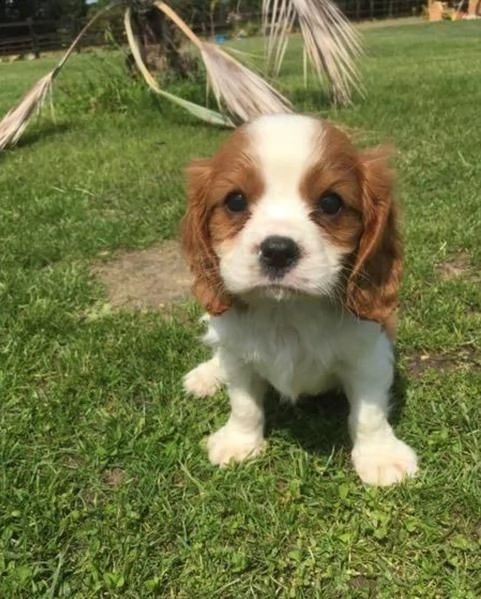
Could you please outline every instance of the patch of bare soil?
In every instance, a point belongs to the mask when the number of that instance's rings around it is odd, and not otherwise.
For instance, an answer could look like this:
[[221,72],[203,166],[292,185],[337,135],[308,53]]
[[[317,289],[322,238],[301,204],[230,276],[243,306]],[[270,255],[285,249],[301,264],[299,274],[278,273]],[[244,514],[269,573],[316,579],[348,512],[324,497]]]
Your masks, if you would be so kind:
[[377,585],[375,580],[359,575],[361,576],[356,576],[350,579],[348,584],[351,589],[360,591],[363,590],[368,592],[371,597],[371,593],[375,593]]
[[472,346],[465,346],[455,351],[440,353],[419,352],[413,355],[409,360],[407,366],[410,372],[415,376],[421,376],[426,371],[431,369],[441,371],[481,371],[481,352]]
[[125,478],[125,472],[119,468],[108,469],[108,470],[104,471],[102,478],[107,485],[112,488],[116,488],[120,487],[123,482]]
[[182,255],[179,242],[168,240],[144,250],[127,251],[116,254],[110,261],[97,261],[92,268],[94,274],[99,277],[106,287],[109,302],[113,308],[134,309],[160,309],[188,298],[191,284],[191,276]]
[[446,281],[451,281],[460,279],[471,280],[474,275],[471,264],[469,255],[465,252],[460,252],[455,255],[449,257],[437,264],[436,269],[440,276],[441,280]]

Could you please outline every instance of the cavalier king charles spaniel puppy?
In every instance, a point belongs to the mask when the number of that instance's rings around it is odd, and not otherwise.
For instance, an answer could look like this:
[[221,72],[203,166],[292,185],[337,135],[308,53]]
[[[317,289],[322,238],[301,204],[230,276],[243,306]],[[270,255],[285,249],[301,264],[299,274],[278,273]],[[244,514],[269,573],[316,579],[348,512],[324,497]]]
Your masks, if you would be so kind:
[[226,424],[207,439],[209,461],[220,466],[257,455],[264,446],[264,421],[263,398],[269,384],[292,402],[303,395],[315,395],[340,387],[350,402],[349,427],[353,445],[352,462],[363,483],[389,486],[415,474],[417,466],[416,452],[396,437],[388,421],[389,394],[393,379],[393,342],[402,262],[401,245],[393,196],[393,178],[382,149],[358,151],[344,134],[326,121],[307,116],[285,114],[264,116],[234,131],[213,158],[194,161],[188,169],[188,206],[183,222],[183,247],[194,277],[193,293],[206,312],[207,333],[204,341],[213,348],[213,357],[192,370],[184,379],[185,390],[197,397],[212,395],[224,384],[230,397],[231,412]]

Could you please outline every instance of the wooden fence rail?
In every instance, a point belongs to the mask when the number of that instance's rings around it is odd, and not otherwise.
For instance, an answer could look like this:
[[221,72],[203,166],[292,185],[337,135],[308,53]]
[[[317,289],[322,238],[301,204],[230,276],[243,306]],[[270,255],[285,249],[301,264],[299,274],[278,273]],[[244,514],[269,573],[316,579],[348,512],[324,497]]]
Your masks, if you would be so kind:
[[[15,55],[33,55],[37,57],[43,52],[55,51],[66,48],[73,40],[86,21],[74,20],[68,22],[40,21],[27,20],[22,22],[0,23],[0,57]],[[81,46],[105,46],[112,42],[106,34],[106,28],[102,27],[87,33],[83,39]],[[124,40],[123,27],[118,23],[114,23],[109,28],[111,36],[121,44]]]
[[[70,19],[59,22],[29,19],[21,22],[0,22],[0,57],[33,55],[37,57],[43,52],[61,50],[69,45],[86,21],[82,20]],[[337,4],[348,18],[354,20],[403,17],[419,14],[426,0],[338,0]],[[229,19],[227,14],[219,13],[214,21],[209,14],[195,12],[187,19],[194,30],[202,35],[210,35],[214,32],[219,33],[226,33],[234,27],[241,28],[249,22],[260,23],[260,13],[243,14],[241,21],[236,23],[234,19]],[[105,46],[111,44],[113,38],[117,43],[124,43],[125,37],[121,20],[118,15],[110,19],[106,19],[83,37],[81,46]],[[109,35],[106,34],[107,23],[109,27]]]

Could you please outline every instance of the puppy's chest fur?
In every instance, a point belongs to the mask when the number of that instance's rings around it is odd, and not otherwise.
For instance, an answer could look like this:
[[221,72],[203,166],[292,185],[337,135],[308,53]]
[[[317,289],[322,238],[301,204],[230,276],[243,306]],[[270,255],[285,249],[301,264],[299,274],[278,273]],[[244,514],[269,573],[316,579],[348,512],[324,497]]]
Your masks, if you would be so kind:
[[208,332],[205,339],[208,344],[219,347],[222,360],[222,352],[227,352],[230,357],[250,366],[284,396],[294,400],[302,394],[314,395],[340,386],[343,371],[356,361],[357,356],[369,348],[380,335],[380,326],[374,323],[362,322],[332,306],[326,306],[320,302],[308,301],[304,302],[269,303],[250,307],[245,311],[232,310],[219,317],[210,317]]

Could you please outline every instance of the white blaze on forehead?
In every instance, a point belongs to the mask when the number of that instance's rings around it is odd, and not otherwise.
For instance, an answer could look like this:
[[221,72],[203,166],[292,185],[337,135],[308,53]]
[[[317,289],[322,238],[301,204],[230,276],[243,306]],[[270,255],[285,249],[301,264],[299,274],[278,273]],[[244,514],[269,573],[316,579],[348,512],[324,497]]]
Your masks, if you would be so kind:
[[290,220],[306,220],[308,209],[300,194],[300,184],[310,167],[319,160],[322,149],[323,126],[322,121],[306,116],[285,114],[264,116],[258,119],[248,126],[246,130],[250,139],[250,149],[256,161],[264,183],[264,193],[256,207],[255,213],[256,221],[271,221],[270,226],[276,225],[284,229]]
[[259,161],[259,165],[266,187],[266,196],[273,192],[298,190],[300,182],[309,168],[319,156],[322,146],[322,122],[317,119],[300,115],[282,114],[284,115],[271,115],[262,117],[253,122],[247,129],[255,158]]

